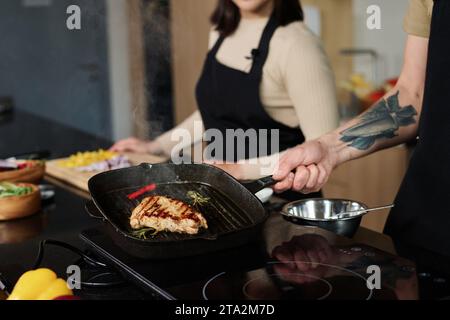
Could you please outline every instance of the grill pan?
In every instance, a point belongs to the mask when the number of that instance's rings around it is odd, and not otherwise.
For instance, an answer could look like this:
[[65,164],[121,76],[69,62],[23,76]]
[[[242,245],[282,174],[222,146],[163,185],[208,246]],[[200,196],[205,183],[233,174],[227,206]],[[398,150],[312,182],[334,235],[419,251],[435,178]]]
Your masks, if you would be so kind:
[[[261,229],[268,216],[262,204],[254,194],[266,187],[276,182],[270,177],[244,184],[240,183],[227,173],[213,166],[202,164],[142,164],[135,167],[101,173],[91,178],[88,184],[92,199],[85,207],[91,216],[107,222],[109,235],[116,244],[132,256],[145,259],[166,259],[197,255],[244,245],[260,239]],[[132,211],[144,197],[152,195],[159,195],[181,200],[187,203],[192,203],[187,195],[187,191],[195,191],[210,199],[207,204],[199,209],[208,221],[209,230],[202,230],[196,235],[188,235],[163,232],[147,239],[142,239],[134,237],[128,221]],[[127,196],[143,187],[153,183],[157,185],[157,189],[143,195],[135,200],[129,200]]]

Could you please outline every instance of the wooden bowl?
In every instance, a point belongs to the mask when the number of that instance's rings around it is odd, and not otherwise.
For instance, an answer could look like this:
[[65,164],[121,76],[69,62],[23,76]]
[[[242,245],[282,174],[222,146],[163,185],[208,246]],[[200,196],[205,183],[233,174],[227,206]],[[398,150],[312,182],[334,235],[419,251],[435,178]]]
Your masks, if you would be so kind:
[[[45,163],[38,161],[26,161],[29,162],[34,162],[35,166],[28,168],[2,172],[0,172],[0,181],[16,182],[37,183],[43,179],[45,172]],[[18,161],[19,164],[24,161]]]
[[21,183],[20,186],[29,186],[34,190],[29,194],[22,196],[9,197],[0,199],[0,221],[5,221],[23,218],[27,217],[36,213],[41,209],[41,200],[40,191],[38,187],[34,185],[30,184]]

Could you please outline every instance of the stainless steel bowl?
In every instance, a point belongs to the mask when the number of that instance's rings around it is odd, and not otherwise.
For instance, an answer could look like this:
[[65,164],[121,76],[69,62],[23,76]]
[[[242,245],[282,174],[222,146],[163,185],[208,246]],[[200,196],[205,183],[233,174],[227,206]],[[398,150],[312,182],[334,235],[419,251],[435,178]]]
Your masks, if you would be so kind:
[[[362,217],[367,212],[360,210],[366,210],[369,208],[364,204],[351,200],[337,199],[307,199],[289,203],[283,207],[282,212],[286,219],[295,223],[302,225],[322,228],[337,234],[349,237],[353,237],[358,229],[360,225]],[[352,212],[355,211],[360,211],[345,218],[336,218],[337,215],[347,212]]]

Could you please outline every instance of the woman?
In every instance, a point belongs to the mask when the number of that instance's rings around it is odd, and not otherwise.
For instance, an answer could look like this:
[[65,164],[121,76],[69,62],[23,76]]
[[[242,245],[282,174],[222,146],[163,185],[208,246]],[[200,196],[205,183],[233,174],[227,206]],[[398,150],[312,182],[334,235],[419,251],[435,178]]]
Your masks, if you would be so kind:
[[[259,161],[241,161],[249,158],[248,149],[262,142],[258,140],[256,144],[245,143],[245,159],[234,157],[235,164],[215,164],[241,180],[258,178],[264,175],[262,167],[270,163],[270,168],[265,168],[265,172],[272,172],[280,153],[307,140],[314,139],[337,126],[338,116],[334,77],[319,39],[303,24],[303,12],[298,0],[219,0],[211,19],[214,27],[210,35],[210,49],[197,89],[197,99],[199,110],[177,127],[161,136],[154,141],[148,142],[132,138],[118,142],[111,149],[120,152],[126,151],[172,154],[175,145],[180,149],[186,147],[171,139],[175,130],[186,129],[193,134],[195,121],[201,122],[204,128],[217,130],[225,135],[227,129],[260,129],[279,130],[279,151],[256,154]],[[226,159],[231,159],[225,154]]]

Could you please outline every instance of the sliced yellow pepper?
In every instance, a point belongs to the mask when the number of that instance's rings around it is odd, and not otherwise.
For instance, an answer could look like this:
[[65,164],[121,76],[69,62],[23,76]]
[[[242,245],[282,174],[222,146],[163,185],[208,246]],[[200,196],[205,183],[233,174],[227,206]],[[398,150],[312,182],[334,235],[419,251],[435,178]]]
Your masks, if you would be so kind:
[[63,296],[72,296],[73,294],[72,290],[68,287],[66,282],[62,279],[58,279],[56,274],[52,270],[46,269],[36,269],[38,270],[29,271],[25,273],[20,277],[8,299],[9,300],[51,300]]
[[76,168],[88,166],[96,163],[112,159],[119,155],[116,153],[105,150],[101,149],[97,151],[85,152],[79,152],[76,154],[72,155],[68,158],[58,162],[58,166],[66,168]]

